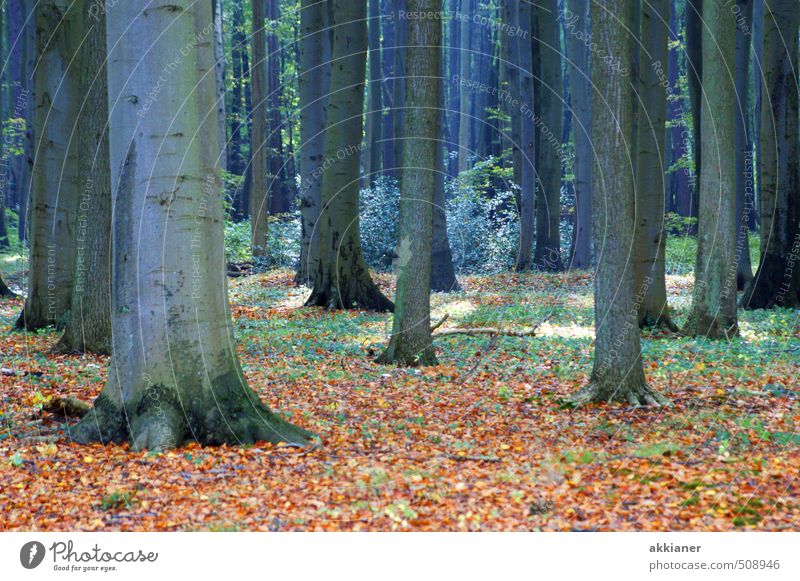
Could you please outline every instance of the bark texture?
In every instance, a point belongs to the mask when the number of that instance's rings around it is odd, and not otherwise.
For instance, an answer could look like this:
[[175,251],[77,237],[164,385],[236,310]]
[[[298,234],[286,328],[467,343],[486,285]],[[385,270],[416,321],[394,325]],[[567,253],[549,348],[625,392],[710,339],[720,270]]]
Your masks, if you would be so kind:
[[[388,348],[377,360],[382,363],[394,363],[405,366],[435,365],[436,359],[431,337],[430,308],[431,253],[433,212],[439,143],[441,74],[440,65],[441,27],[439,22],[433,19],[409,20],[405,76],[405,101],[406,107],[401,178],[398,254],[396,264],[398,277],[392,333]],[[441,0],[408,0],[408,11],[441,10]]]
[[535,162],[534,92],[533,75],[532,34],[532,21],[531,4],[522,0],[518,6],[518,19],[520,31],[519,40],[519,72],[521,165],[520,178],[520,244],[516,261],[516,270],[521,272],[530,269],[532,265],[536,187]]
[[[313,436],[273,414],[246,385],[235,349],[225,274],[222,193],[218,162],[213,43],[204,36],[213,34],[211,4],[185,0],[170,0],[170,4],[151,3],[146,11],[133,2],[107,4],[109,82],[111,167],[120,172],[114,180],[113,347],[108,383],[89,413],[69,432],[77,442],[130,440],[135,450],[175,447],[188,438],[204,444],[249,443],[260,440],[306,444]],[[148,92],[164,74],[168,79],[156,96]],[[181,66],[174,66],[175,53],[184,55]]]
[[250,72],[252,84],[252,108],[250,145],[251,147],[249,171],[251,175],[250,210],[252,241],[252,254],[255,260],[263,260],[267,255],[268,213],[269,203],[268,197],[267,172],[268,154],[276,155],[269,151],[267,140],[267,60],[265,26],[265,0],[251,0],[253,21],[253,33],[251,39],[252,62]]

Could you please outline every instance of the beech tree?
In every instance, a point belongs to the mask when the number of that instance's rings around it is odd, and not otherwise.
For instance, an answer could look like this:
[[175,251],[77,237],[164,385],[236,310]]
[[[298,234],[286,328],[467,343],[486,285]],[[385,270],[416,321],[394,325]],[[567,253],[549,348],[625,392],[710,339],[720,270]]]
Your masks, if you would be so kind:
[[737,289],[742,290],[749,284],[753,276],[749,245],[749,228],[751,215],[755,213],[754,200],[754,166],[752,152],[752,101],[750,97],[751,76],[750,71],[751,49],[753,32],[753,0],[737,0],[736,57],[736,105],[735,128],[736,166],[736,225]]
[[70,307],[65,316],[65,330],[55,350],[65,352],[85,351],[106,354],[111,351],[111,251],[111,189],[107,124],[108,116],[108,101],[106,59],[106,29],[104,19],[98,19],[90,2],[84,2],[81,7],[82,12],[76,17],[81,21],[84,35],[77,57],[80,102],[76,130],[72,138],[77,142],[77,174],[80,178],[80,195],[76,210],[76,244],[73,286]]
[[535,154],[534,99],[532,44],[532,16],[530,3],[523,0],[518,3],[518,20],[520,32],[518,39],[519,70],[520,143],[521,156],[520,185],[520,240],[515,269],[520,272],[530,269],[532,265],[532,248],[534,236],[535,197],[536,193]]
[[[430,294],[432,227],[438,157],[436,151],[442,147],[439,141],[439,126],[441,122],[440,95],[441,23],[433,19],[411,19],[408,23],[408,38],[405,63],[405,122],[402,153],[400,212],[398,232],[397,272],[398,276],[392,334],[387,350],[379,357],[378,362],[413,366],[436,364],[436,359],[431,337],[430,314]],[[441,0],[408,0],[408,11],[431,10],[435,11],[441,9]]]
[[300,23],[300,50],[298,68],[300,131],[300,188],[299,203],[301,214],[301,241],[299,266],[296,280],[297,284],[312,285],[318,269],[319,253],[319,222],[322,200],[322,172],[327,104],[331,73],[331,36],[328,26],[328,10],[324,3],[317,0],[303,0],[301,4]]
[[736,184],[734,126],[735,114],[735,57],[736,31],[735,14],[721,0],[710,0],[703,4],[703,38],[702,81],[708,87],[714,87],[714,94],[702,100],[701,119],[701,157],[703,165],[700,174],[698,241],[692,308],[685,332],[716,339],[732,338],[738,334],[736,299],[736,281],[737,265],[735,257],[736,231]]
[[34,131],[36,139],[29,206],[29,233],[30,237],[28,293],[23,310],[17,321],[16,326],[30,331],[49,326],[63,327],[63,319],[71,304],[75,265],[76,223],[75,213],[78,196],[77,129],[75,124],[79,105],[79,73],[73,57],[81,39],[80,20],[84,1],[44,0],[39,2],[34,11],[39,59],[33,79],[35,100]]
[[[599,51],[593,52],[591,66],[595,95],[592,117],[592,133],[596,157],[593,169],[593,213],[597,270],[594,284],[596,337],[594,364],[589,384],[573,398],[575,404],[618,401],[638,405],[667,403],[666,398],[654,391],[646,382],[641,358],[640,335],[634,306],[634,266],[630,253],[634,235],[634,182],[631,147],[633,135],[633,87],[622,72],[630,70],[633,41],[634,19],[632,3],[619,3],[612,0],[593,0],[591,7],[591,32],[599,47],[615,47],[614,55]],[[609,62],[616,58],[621,60],[618,67]]]
[[665,266],[665,232],[664,227],[665,205],[665,150],[667,92],[665,83],[668,52],[668,34],[669,0],[652,0],[642,4],[640,37],[642,46],[639,57],[639,82],[640,116],[638,125],[636,186],[635,287],[637,298],[638,320],[640,326],[659,326],[676,332],[677,327],[672,323],[667,301]]
[[268,216],[269,200],[267,178],[268,153],[266,108],[267,102],[267,58],[265,31],[265,0],[251,0],[253,23],[253,33],[251,39],[252,58],[250,71],[252,83],[251,142],[250,162],[247,170],[251,176],[250,203],[250,210],[252,241],[252,254],[255,259],[264,259],[267,253]]
[[760,179],[761,189],[760,224],[761,256],[756,275],[746,288],[741,300],[742,306],[749,309],[800,306],[800,269],[796,263],[800,246],[800,149],[798,134],[798,30],[800,18],[800,4],[793,0],[776,0],[764,5],[763,105],[761,115]]
[[312,292],[306,304],[334,309],[362,308],[379,311],[393,310],[392,302],[385,297],[372,280],[361,250],[359,216],[360,157],[363,126],[363,110],[367,41],[366,18],[366,0],[335,0],[334,5],[334,35],[332,61],[333,67],[328,106],[322,181],[322,214],[319,224],[321,250]]
[[[108,382],[89,413],[69,433],[78,442],[130,440],[135,449],[164,449],[190,438],[204,444],[246,443],[258,440],[308,443],[312,435],[274,415],[246,384],[235,350],[227,291],[223,245],[223,210],[218,158],[213,45],[205,36],[212,30],[211,2],[173,0],[161,10],[142,11],[138,3],[122,2],[107,4],[109,82],[111,167],[119,172],[114,181],[113,350]],[[157,95],[144,93],[165,75],[167,79]],[[186,60],[175,63],[176,53]]]
[[561,270],[560,231],[561,168],[563,152],[561,142],[563,117],[562,74],[561,49],[558,2],[554,0],[539,1],[536,11],[538,22],[538,55],[537,70],[542,80],[538,83],[541,112],[541,118],[536,120],[538,135],[536,155],[536,168],[539,186],[536,199],[536,242],[534,262],[538,270],[553,271]]

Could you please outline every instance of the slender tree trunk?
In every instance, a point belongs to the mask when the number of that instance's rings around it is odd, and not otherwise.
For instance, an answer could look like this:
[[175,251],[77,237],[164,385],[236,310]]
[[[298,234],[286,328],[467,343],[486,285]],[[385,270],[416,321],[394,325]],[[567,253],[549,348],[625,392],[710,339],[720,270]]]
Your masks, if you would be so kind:
[[322,167],[324,156],[324,141],[326,124],[328,91],[330,84],[331,67],[330,58],[331,54],[330,35],[325,25],[327,7],[317,0],[303,0],[301,7],[301,30],[299,70],[300,134],[301,147],[300,166],[301,253],[296,283],[311,286],[318,270],[320,217],[322,198]]
[[[430,365],[436,362],[430,327],[430,294],[432,227],[437,165],[441,119],[439,94],[441,90],[441,23],[433,19],[413,19],[408,21],[408,43],[405,76],[405,93],[407,112],[404,129],[397,269],[398,279],[392,335],[388,347],[377,361],[384,363],[395,363],[406,366]],[[440,10],[442,0],[408,0],[408,11]]]
[[[676,166],[687,154],[687,144],[689,132],[685,124],[684,106],[685,98],[680,82],[682,64],[686,61],[685,50],[680,43],[681,38],[679,31],[679,16],[677,6],[677,0],[671,0],[673,5],[670,16],[670,41],[677,46],[669,52],[668,77],[669,86],[668,117],[670,126],[669,133],[669,146],[666,151],[670,154],[670,167],[675,166],[670,175],[669,199],[666,210],[684,215],[688,212],[691,205],[690,174],[687,168]],[[681,203],[686,200],[686,212],[681,212]]]
[[291,200],[287,194],[286,176],[288,163],[283,161],[290,159],[285,155],[283,141],[283,128],[281,117],[282,86],[280,77],[282,52],[276,27],[281,20],[279,0],[267,0],[266,13],[267,23],[266,38],[267,47],[266,72],[267,85],[266,102],[267,133],[266,137],[267,155],[267,205],[269,213],[275,215],[288,213],[291,208]]
[[737,0],[736,9],[737,32],[736,37],[736,108],[735,123],[736,169],[736,230],[737,288],[742,291],[753,277],[749,248],[749,214],[755,211],[750,202],[752,201],[754,169],[753,164],[751,130],[750,65],[752,26],[753,0]]
[[471,157],[476,153],[470,149],[473,142],[473,126],[471,111],[471,107],[473,96],[463,83],[472,81],[472,52],[471,48],[472,18],[474,7],[474,0],[461,0],[460,37],[460,48],[461,48],[459,77],[461,82],[459,112],[460,112],[459,133],[458,173],[468,170],[471,166]]
[[752,204],[756,210],[750,214],[749,228],[754,232],[759,229],[759,215],[762,204],[761,197],[761,178],[758,170],[761,166],[761,158],[763,97],[764,93],[763,87],[764,53],[764,2],[755,2],[753,10],[753,57],[755,73],[753,77],[753,90],[755,98],[753,114],[755,161],[754,166],[757,178]]
[[[520,42],[516,34],[507,33],[502,35],[501,41],[504,48],[508,97],[503,100],[510,122],[510,139],[513,179],[518,207],[520,202],[519,197],[519,190],[522,178],[521,174],[523,161],[522,157],[521,140],[520,81]],[[510,27],[519,27],[519,0],[504,0],[504,21]]]
[[560,209],[562,160],[563,152],[561,140],[563,119],[562,72],[560,40],[559,14],[556,0],[541,0],[537,7],[539,59],[538,68],[541,75],[541,119],[537,121],[539,136],[537,155],[540,188],[537,193],[536,216],[536,244],[534,261],[537,269],[547,271],[558,271],[562,269],[560,245]]
[[28,293],[24,309],[17,321],[17,327],[32,330],[52,325],[62,327],[64,316],[70,307],[75,265],[75,208],[78,196],[77,147],[71,138],[75,137],[78,100],[78,67],[70,65],[81,37],[79,19],[81,2],[71,3],[64,0],[40,1],[35,10],[38,50],[40,56],[35,72],[34,83],[36,99],[34,124],[37,141],[35,147],[30,206],[30,259]]
[[[243,142],[242,129],[245,122],[245,112],[243,96],[244,73],[242,59],[242,54],[246,51],[244,29],[243,0],[232,0],[231,46],[232,76],[231,82],[230,113],[229,119],[231,124],[230,139],[227,143],[227,165],[228,171],[237,176],[244,176],[246,171],[243,156]],[[244,199],[245,191],[244,184],[240,182],[237,187],[232,201],[233,213],[237,219],[243,219],[248,215],[249,209],[248,200]]]
[[520,176],[521,181],[520,204],[520,244],[516,261],[516,270],[520,272],[530,269],[532,265],[532,251],[534,232],[536,178],[534,165],[535,159],[534,90],[533,82],[532,23],[531,5],[527,2],[519,1],[518,21],[520,30],[519,41],[519,76],[520,88],[519,92],[521,161],[522,165]]
[[310,306],[322,306],[332,309],[362,308],[380,311],[390,311],[394,306],[381,292],[372,280],[362,254],[359,227],[359,183],[367,41],[366,20],[366,0],[334,0],[334,18],[333,69],[328,107],[323,182],[323,215],[320,221],[320,258],[312,292],[306,304]]
[[380,48],[381,26],[380,0],[368,0],[369,20],[368,28],[369,62],[369,79],[365,137],[366,142],[364,187],[370,187],[380,172],[381,166],[382,116],[383,111],[381,79],[382,75],[381,66],[381,52]]
[[735,118],[735,64],[736,26],[734,12],[721,0],[706,0],[703,9],[704,24],[702,44],[703,48],[703,81],[706,87],[714,87],[714,98],[703,99],[701,121],[701,142],[703,166],[700,176],[698,243],[692,310],[686,329],[689,334],[716,339],[732,338],[738,334],[736,299],[736,276],[737,266],[735,258],[736,232],[736,178],[734,132]]
[[30,211],[30,200],[32,189],[33,148],[36,137],[34,129],[34,115],[35,101],[33,77],[37,55],[35,19],[33,15],[34,3],[30,0],[23,0],[25,22],[23,26],[22,36],[24,82],[23,89],[25,93],[25,134],[20,176],[18,236],[20,241],[28,242],[28,219]]
[[800,307],[800,268],[797,263],[800,251],[800,148],[798,133],[798,29],[800,23],[800,6],[795,0],[775,0],[764,6],[764,60],[762,123],[760,170],[761,200],[760,215],[761,259],[755,277],[745,290],[740,303],[746,308]]
[[635,287],[639,326],[657,326],[676,331],[677,327],[672,323],[668,306],[665,277],[665,237],[664,222],[666,156],[665,145],[668,77],[664,67],[668,59],[668,34],[669,0],[651,0],[643,4],[641,15],[641,43],[639,78],[640,117],[638,127],[638,157],[636,177]]
[[82,180],[77,211],[77,218],[74,286],[64,332],[55,349],[62,352],[89,352],[107,354],[111,351],[111,250],[110,246],[112,210],[108,133],[108,99],[106,61],[106,28],[104,19],[95,18],[92,4],[84,1],[80,16],[84,36],[77,58],[79,80],[80,110],[78,122],[80,130],[76,132],[78,173]]
[[268,155],[274,155],[269,149],[267,138],[268,133],[266,116],[267,110],[267,64],[266,41],[264,28],[266,15],[265,4],[268,0],[251,0],[253,20],[253,33],[251,39],[252,60],[250,70],[252,100],[250,146],[250,162],[249,169],[251,173],[250,206],[252,241],[252,253],[255,260],[263,260],[267,255],[267,244],[269,196],[267,178]]
[[699,192],[701,184],[702,135],[701,112],[703,105],[703,48],[702,44],[704,29],[704,0],[686,0],[685,14],[686,18],[686,46],[687,72],[692,123],[694,166],[692,189],[692,196],[688,201],[688,207],[682,208],[684,216],[698,216]]
[[225,69],[224,39],[223,30],[223,0],[213,0],[214,20],[214,45],[215,67],[216,93],[217,98],[216,105],[217,113],[218,131],[220,147],[220,163],[223,170],[227,169],[227,125],[225,101],[226,92]]
[[[446,117],[445,112],[444,77],[441,84],[437,86],[438,107],[440,111],[436,135],[435,155],[434,186],[432,226],[432,245],[430,289],[437,292],[451,292],[461,290],[456,278],[451,248],[447,228],[445,179],[447,170],[444,157],[446,149],[444,138]],[[439,74],[443,76],[443,55],[440,55],[439,68]]]
[[[393,144],[395,165],[402,160],[402,142],[404,126],[405,108],[405,58],[407,39],[407,17],[402,17],[402,13],[407,11],[406,0],[394,0],[395,7],[394,20],[395,35],[394,68],[396,77],[393,86],[393,94],[392,101],[394,110],[393,121]],[[391,174],[399,180],[402,168],[396,166]]]
[[575,150],[574,173],[574,185],[576,205],[576,214],[573,241],[574,252],[571,258],[570,267],[576,269],[588,269],[591,265],[592,211],[592,200],[591,179],[593,150],[591,140],[592,97],[591,92],[588,48],[582,39],[589,36],[589,0],[568,0],[568,9],[564,17],[566,42],[570,66],[569,71],[572,109],[573,115],[572,132]]
[[[136,450],[174,447],[189,437],[203,444],[250,443],[259,440],[307,443],[312,435],[274,415],[246,385],[235,349],[225,273],[222,220],[223,212],[216,137],[215,98],[213,42],[196,40],[212,33],[211,2],[172,0],[169,10],[144,11],[134,2],[107,4],[109,62],[117,65],[109,68],[111,166],[121,172],[114,181],[113,352],[108,382],[89,415],[69,432],[77,442],[130,440]],[[136,92],[151,87],[166,72],[168,88],[152,101]],[[173,66],[177,47],[184,47],[187,66]]]
[[461,51],[460,40],[459,0],[449,0],[448,11],[448,35],[449,53],[447,74],[449,91],[448,96],[448,132],[449,136],[448,151],[448,174],[454,178],[458,172],[458,142],[460,131],[460,91],[461,87],[457,79],[460,74]]
[[386,112],[383,116],[382,139],[382,156],[383,170],[386,175],[393,175],[396,168],[394,141],[395,117],[394,86],[397,81],[397,74],[395,68],[396,37],[395,10],[396,0],[382,0],[382,15],[383,43],[381,56],[383,77],[383,102]]
[[[592,134],[597,157],[593,173],[594,230],[598,264],[595,280],[595,322],[596,332],[594,365],[589,385],[575,396],[575,403],[619,401],[634,404],[663,404],[667,401],[647,385],[642,364],[639,333],[635,310],[630,308],[634,303],[634,267],[629,255],[631,242],[634,235],[634,177],[630,161],[633,132],[633,86],[620,69],[609,65],[601,51],[593,51],[591,66],[594,88]],[[615,47],[622,61],[622,70],[630,68],[631,45],[634,41],[632,4],[608,0],[593,0],[591,4],[591,26],[593,38],[599,47]]]

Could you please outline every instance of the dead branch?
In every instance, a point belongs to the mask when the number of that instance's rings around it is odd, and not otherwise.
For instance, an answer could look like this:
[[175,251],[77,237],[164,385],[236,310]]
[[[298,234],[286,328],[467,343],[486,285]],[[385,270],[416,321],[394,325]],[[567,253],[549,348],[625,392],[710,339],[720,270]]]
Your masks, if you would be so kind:
[[[552,313],[530,328],[524,329],[503,329],[495,327],[481,327],[467,328],[457,327],[440,330],[431,334],[434,338],[438,337],[456,335],[466,335],[470,336],[483,335],[502,335],[516,337],[523,337],[534,336],[540,327],[552,317]],[[445,321],[443,319],[437,326]]]
[[431,332],[433,333],[437,329],[445,322],[449,319],[449,313],[446,313],[440,320],[433,325],[431,327]]

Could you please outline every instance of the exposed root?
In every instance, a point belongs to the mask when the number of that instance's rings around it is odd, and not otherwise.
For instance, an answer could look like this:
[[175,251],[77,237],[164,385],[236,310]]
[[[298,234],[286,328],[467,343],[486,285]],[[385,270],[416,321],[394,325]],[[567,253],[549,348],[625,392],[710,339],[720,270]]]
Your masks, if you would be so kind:
[[[528,328],[518,329],[501,329],[496,327],[452,328],[439,330],[431,334],[434,338],[438,337],[456,335],[466,335],[470,336],[485,335],[500,335],[518,337],[523,337],[534,336],[540,327],[546,322],[552,318],[552,314],[544,318],[543,320]],[[445,317],[430,329],[433,331],[439,327],[448,317],[446,314]]]
[[607,382],[593,381],[567,401],[572,405],[578,407],[591,403],[627,403],[635,407],[646,406],[671,406],[669,399],[652,389],[645,382],[635,382],[631,384],[620,383],[608,384]]

